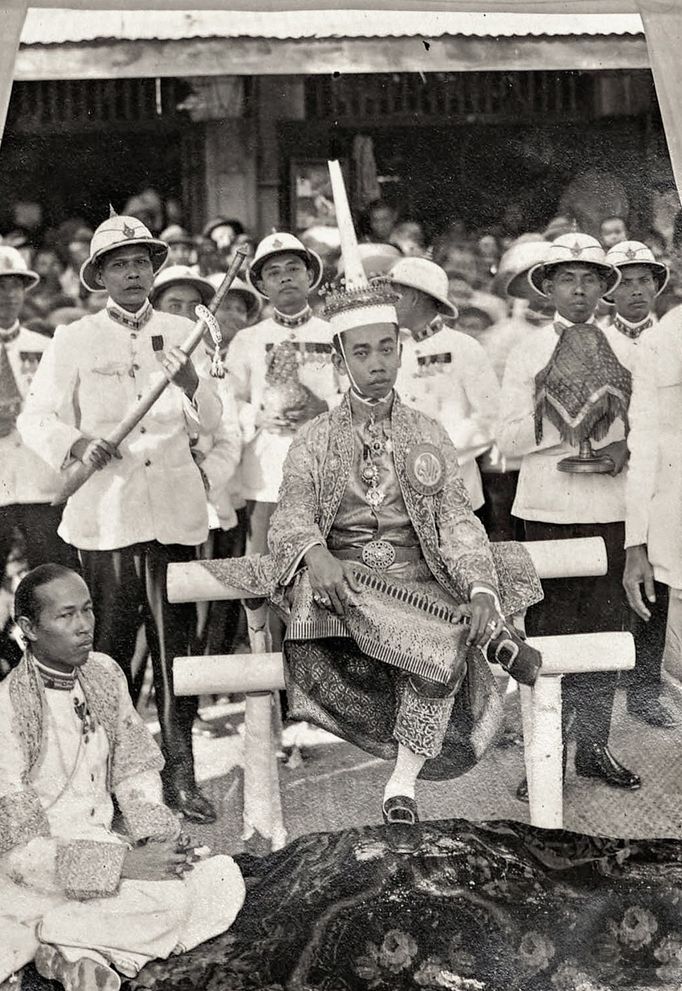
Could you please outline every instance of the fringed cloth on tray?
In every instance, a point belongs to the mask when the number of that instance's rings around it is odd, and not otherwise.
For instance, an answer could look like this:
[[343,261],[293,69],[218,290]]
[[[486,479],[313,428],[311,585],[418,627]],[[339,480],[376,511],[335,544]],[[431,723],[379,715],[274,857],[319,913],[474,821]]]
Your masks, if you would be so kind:
[[[359,594],[348,593],[350,606],[344,618],[319,607],[313,600],[306,569],[301,570],[288,590],[276,586],[271,578],[270,559],[264,557],[201,562],[203,566],[226,585],[244,587],[245,597],[267,596],[288,619],[284,651],[289,710],[293,718],[312,721],[382,759],[394,759],[398,750],[393,734],[401,694],[406,678],[413,674],[458,689],[441,755],[426,764],[421,776],[434,779],[455,777],[471,769],[495,738],[501,726],[502,706],[493,676],[479,649],[467,649],[462,627],[453,624],[459,607],[455,600],[439,586],[424,563],[400,565],[378,576],[358,563],[354,568],[374,581]],[[543,598],[541,587],[527,552],[520,544],[492,544],[504,614],[510,617]],[[405,592],[399,599],[385,590],[385,585]]]
[[538,444],[542,441],[544,416],[557,428],[563,441],[575,446],[590,438],[598,441],[605,437],[616,418],[620,416],[628,430],[628,411],[632,388],[631,374],[618,360],[601,330],[593,325],[578,324],[561,328],[559,340],[548,363],[535,377],[535,437]]

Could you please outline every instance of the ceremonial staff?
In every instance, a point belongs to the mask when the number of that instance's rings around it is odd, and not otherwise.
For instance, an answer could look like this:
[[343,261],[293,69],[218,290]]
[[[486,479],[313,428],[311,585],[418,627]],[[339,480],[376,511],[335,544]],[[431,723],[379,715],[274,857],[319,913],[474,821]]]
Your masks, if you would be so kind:
[[[208,308],[196,307],[199,317],[192,330],[180,348],[185,355],[191,355],[202,339],[206,329],[210,330],[215,339],[217,324],[213,319],[229,290],[247,255],[247,247],[242,247],[237,250],[224,278]],[[113,432],[105,440],[115,448],[133,431],[170,384],[169,379],[164,379],[155,385],[135,404]],[[52,501],[52,505],[60,505],[66,502],[97,470],[93,464],[81,464],[67,479],[61,491]]]

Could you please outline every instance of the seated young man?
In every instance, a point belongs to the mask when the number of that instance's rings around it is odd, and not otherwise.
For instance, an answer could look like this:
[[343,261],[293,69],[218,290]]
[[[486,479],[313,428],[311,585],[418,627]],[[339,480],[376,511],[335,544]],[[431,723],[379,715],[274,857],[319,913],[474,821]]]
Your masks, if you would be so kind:
[[[425,414],[402,403],[394,388],[401,358],[395,288],[387,279],[368,284],[354,238],[344,248],[346,291],[327,294],[336,369],[351,384],[339,406],[300,427],[287,452],[278,502],[268,529],[269,556],[205,563],[208,570],[253,594],[266,594],[286,614],[287,626],[283,647],[290,716],[315,722],[369,752],[396,763],[383,793],[383,819],[401,827],[393,832],[407,851],[419,843],[416,777],[453,777],[471,768],[498,730],[501,706],[492,675],[480,650],[503,626],[502,613],[512,615],[543,596],[531,568],[510,588],[498,590],[493,553],[460,476],[455,449],[444,428]],[[334,191],[338,218],[342,206]],[[350,217],[338,227],[348,231]]]
[[[178,817],[163,804],[160,771],[163,765],[162,754],[133,707],[122,670],[108,655],[92,652],[94,621],[89,589],[77,573],[58,565],[46,564],[28,573],[17,588],[14,611],[27,643],[23,659],[0,685],[0,983],[33,959],[40,975],[61,982],[67,991],[117,991],[121,984],[119,973],[132,978],[149,961],[187,950],[228,929],[242,906],[245,888],[239,869],[230,857],[218,856],[200,862],[187,836],[181,836]],[[125,834],[112,831],[114,795],[123,815]]]

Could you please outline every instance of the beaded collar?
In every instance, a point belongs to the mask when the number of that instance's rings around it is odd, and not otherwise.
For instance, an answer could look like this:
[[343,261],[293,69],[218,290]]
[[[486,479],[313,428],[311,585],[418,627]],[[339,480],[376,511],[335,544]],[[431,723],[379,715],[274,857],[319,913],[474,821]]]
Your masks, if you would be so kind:
[[19,321],[18,320],[9,328],[0,328],[0,344],[8,344],[13,342],[19,335],[21,328]]
[[616,329],[627,337],[634,340],[638,339],[643,332],[653,326],[654,322],[651,315],[643,321],[637,324],[631,324],[621,317],[616,315],[613,320],[613,325]]
[[273,317],[275,322],[289,329],[293,329],[303,325],[313,316],[313,312],[310,306],[306,304],[303,310],[296,314],[291,316],[282,313],[274,308]]
[[108,304],[106,309],[109,318],[121,325],[133,330],[139,330],[150,320],[154,312],[152,307],[148,300],[135,314],[131,314],[121,309],[112,303]]
[[66,672],[58,671],[52,668],[44,662],[39,662],[32,654],[31,656],[35,667],[46,689],[51,689],[61,691],[71,691],[75,686],[77,679],[77,672],[75,668],[70,672]]

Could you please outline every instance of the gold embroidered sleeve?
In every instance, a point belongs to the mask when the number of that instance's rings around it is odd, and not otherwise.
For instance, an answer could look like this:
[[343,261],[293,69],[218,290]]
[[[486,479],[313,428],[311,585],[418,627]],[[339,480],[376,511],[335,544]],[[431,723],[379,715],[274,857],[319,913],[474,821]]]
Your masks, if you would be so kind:
[[34,789],[30,787],[25,787],[20,790],[14,791],[0,797],[0,856],[14,848],[29,842],[37,837],[50,835],[49,824],[40,800]]
[[76,900],[86,900],[96,898],[114,896],[118,891],[121,874],[128,848],[120,843],[85,840],[77,840],[60,844],[57,851],[56,866],[57,878],[67,897]]
[[498,592],[498,583],[489,542],[483,526],[474,514],[468,493],[461,477],[455,449],[445,431],[440,430],[440,445],[446,464],[446,476],[437,511],[437,521],[440,555],[455,583],[463,601],[468,601],[471,587],[475,584],[486,584]]
[[163,841],[177,838],[181,830],[178,816],[164,804],[160,776],[156,771],[146,771],[124,781],[116,791],[116,796],[123,815],[127,834],[134,843],[144,839]]
[[297,562],[309,547],[319,543],[326,547],[326,541],[320,529],[320,517],[318,457],[324,444],[319,419],[303,426],[296,435],[285,460],[277,507],[271,519],[268,535],[268,544],[274,559],[277,579],[280,583],[287,583]]

